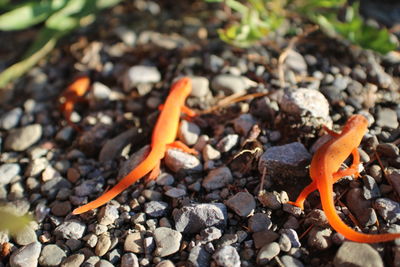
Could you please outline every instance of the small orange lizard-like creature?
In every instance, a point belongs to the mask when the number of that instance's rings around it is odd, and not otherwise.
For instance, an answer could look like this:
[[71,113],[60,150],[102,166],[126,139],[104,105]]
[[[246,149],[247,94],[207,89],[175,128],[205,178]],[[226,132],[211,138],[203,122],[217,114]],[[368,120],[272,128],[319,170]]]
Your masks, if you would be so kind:
[[185,101],[191,92],[192,87],[191,80],[186,77],[179,80],[173,85],[165,102],[162,106],[161,111],[152,134],[151,149],[147,157],[134,169],[112,188],[95,200],[85,205],[75,209],[72,213],[75,214],[80,214],[103,205],[115,197],[132,184],[150,172],[148,179],[155,179],[160,172],[160,162],[169,148],[177,148],[192,154],[197,154],[197,151],[188,147],[180,141],[175,141],[179,125],[180,113],[182,112],[191,118],[197,114],[193,111],[185,106]]
[[60,109],[66,120],[69,125],[78,130],[77,126],[71,121],[71,115],[74,109],[76,102],[84,101],[84,96],[90,87],[90,78],[87,76],[81,76],[71,83],[60,96],[59,100],[61,104]]
[[[317,188],[320,193],[322,207],[332,228],[349,240],[357,242],[369,243],[373,243],[389,241],[400,237],[400,233],[390,234],[366,234],[355,231],[343,222],[336,212],[333,194],[333,184],[339,179],[344,176],[353,175],[358,176],[359,155],[357,149],[360,144],[363,137],[367,130],[368,122],[364,116],[360,115],[353,115],[347,121],[340,134],[327,129],[328,133],[332,136],[332,139],[320,147],[315,153],[312,160],[310,168],[310,175],[313,181],[301,193],[295,202],[288,202],[303,209],[303,204],[307,196]],[[353,156],[353,161],[352,166],[344,170],[339,170],[342,163],[351,153]]]

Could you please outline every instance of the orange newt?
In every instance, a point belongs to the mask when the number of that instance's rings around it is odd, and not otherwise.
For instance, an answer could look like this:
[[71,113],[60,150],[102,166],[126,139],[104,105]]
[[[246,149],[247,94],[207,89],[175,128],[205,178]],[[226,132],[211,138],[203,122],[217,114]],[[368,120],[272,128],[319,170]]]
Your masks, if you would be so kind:
[[[367,130],[368,122],[364,116],[360,115],[353,115],[347,121],[340,134],[329,130],[327,131],[333,138],[320,147],[315,153],[312,160],[310,168],[310,175],[313,181],[301,193],[295,202],[289,202],[292,204],[298,206],[303,209],[303,203],[308,194],[317,189],[319,190],[323,209],[332,228],[349,240],[357,242],[373,243],[389,241],[400,237],[400,233],[392,234],[368,234],[357,232],[345,224],[337,214],[334,203],[333,190],[333,183],[344,176],[353,175],[358,176],[359,155],[356,149],[360,144],[363,137]],[[342,163],[351,153],[353,156],[353,161],[352,166],[344,170],[339,170]]]
[[71,120],[71,115],[73,111],[76,102],[82,101],[85,94],[90,88],[90,78],[87,76],[83,76],[78,78],[70,84],[66,90],[62,93],[59,99],[61,104],[60,109],[68,123],[70,125],[75,128],[77,127]]
[[161,108],[161,112],[159,116],[152,134],[151,149],[147,157],[134,169],[112,188],[95,200],[85,205],[75,209],[72,213],[75,214],[80,214],[103,205],[115,197],[132,184],[150,172],[148,180],[155,179],[160,172],[160,162],[169,148],[177,148],[192,154],[197,154],[197,151],[188,147],[183,143],[179,141],[175,141],[179,125],[180,113],[182,112],[191,118],[197,114],[193,111],[185,106],[185,101],[191,92],[192,87],[191,80],[186,77],[179,80],[174,84],[172,86],[169,94],[164,104]]

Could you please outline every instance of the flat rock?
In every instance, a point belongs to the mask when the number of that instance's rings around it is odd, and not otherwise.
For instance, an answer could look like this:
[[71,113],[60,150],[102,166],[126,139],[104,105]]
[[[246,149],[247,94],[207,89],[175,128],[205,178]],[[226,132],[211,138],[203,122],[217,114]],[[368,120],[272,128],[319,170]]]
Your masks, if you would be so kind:
[[236,133],[237,133],[242,136],[247,136],[247,135],[253,126],[253,125],[257,123],[257,121],[251,114],[245,113],[246,114],[242,114],[233,120],[233,125]]
[[11,130],[5,140],[4,147],[7,150],[19,151],[23,151],[25,150],[34,144],[39,141],[42,135],[42,126],[39,124],[33,124],[31,125],[30,125],[15,129]]
[[15,242],[19,245],[27,245],[37,241],[37,237],[35,232],[31,227],[27,226],[20,231],[18,231],[14,238]]
[[346,240],[341,246],[337,252],[334,258],[333,263],[335,267],[347,266],[362,267],[383,267],[384,265],[379,253],[368,244],[351,242]]
[[202,204],[191,204],[184,206],[180,209],[173,210],[173,216],[175,223],[175,227],[177,231],[187,233],[199,233],[202,229],[213,226],[225,226],[227,222],[227,210],[225,205],[221,203],[217,203],[209,204],[206,203]]
[[399,125],[397,115],[395,110],[388,108],[382,108],[377,110],[377,117],[376,124],[381,127],[384,127],[393,129],[397,129]]
[[28,267],[37,266],[38,264],[38,259],[40,255],[41,251],[41,244],[38,242],[33,242],[16,250],[11,254],[10,261],[10,266],[13,267]]
[[143,253],[144,251],[144,247],[143,243],[144,235],[142,232],[129,233],[125,240],[124,245],[124,250],[129,252],[138,253]]
[[226,206],[227,206],[231,209],[238,215],[242,217],[246,217],[251,214],[254,210],[256,206],[256,202],[255,201],[254,196],[247,192],[238,192],[238,193],[231,197],[225,202]]
[[272,226],[272,222],[268,216],[266,214],[262,213],[256,213],[248,219],[248,226],[251,232],[257,232],[267,230]]
[[161,257],[163,257],[171,255],[175,253],[179,250],[182,237],[182,234],[179,232],[170,228],[164,227],[158,227],[153,233],[153,234],[156,245],[155,255]]

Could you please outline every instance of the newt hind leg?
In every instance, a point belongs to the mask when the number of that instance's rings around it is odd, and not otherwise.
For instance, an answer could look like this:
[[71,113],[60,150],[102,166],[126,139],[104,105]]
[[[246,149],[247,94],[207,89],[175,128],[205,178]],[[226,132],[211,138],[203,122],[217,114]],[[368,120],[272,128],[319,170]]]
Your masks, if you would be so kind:
[[167,149],[171,148],[175,148],[181,150],[185,152],[193,155],[197,155],[199,153],[194,149],[190,148],[186,145],[180,141],[177,140],[172,143],[167,145]]
[[147,178],[146,177],[146,182],[148,182],[154,180],[159,176],[160,172],[160,161],[158,161],[158,162],[153,169],[149,174]]

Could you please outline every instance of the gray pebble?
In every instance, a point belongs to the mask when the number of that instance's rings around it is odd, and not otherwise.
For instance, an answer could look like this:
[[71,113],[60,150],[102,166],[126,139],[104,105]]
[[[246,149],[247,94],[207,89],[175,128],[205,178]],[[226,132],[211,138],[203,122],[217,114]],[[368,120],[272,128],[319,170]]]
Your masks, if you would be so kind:
[[106,141],[101,150],[99,154],[99,161],[102,162],[112,161],[113,160],[120,156],[122,151],[124,147],[130,143],[138,133],[138,129],[136,127],[132,127],[113,138]]
[[328,228],[323,229],[318,227],[314,227],[309,233],[308,238],[308,245],[318,250],[324,250],[329,248],[332,244],[331,238],[330,237],[332,233],[332,230]]
[[305,60],[303,56],[299,53],[292,49],[290,49],[287,54],[287,56],[285,60],[285,66],[291,70],[292,70],[302,75],[308,74],[307,73],[307,65]]
[[267,244],[268,244],[278,239],[279,238],[279,234],[271,230],[263,230],[265,231],[261,231],[253,233],[252,237],[253,239],[255,248],[259,249],[260,248]]
[[14,177],[19,174],[21,169],[19,165],[20,164],[12,163],[5,163],[7,164],[2,164],[0,167],[0,185],[5,185],[9,184]]
[[109,234],[103,234],[99,236],[98,241],[95,248],[95,254],[100,257],[106,254],[110,248],[111,246],[111,240]]
[[264,206],[274,210],[279,209],[281,208],[282,204],[280,198],[279,193],[275,192],[262,191],[262,192],[258,197],[259,200],[262,204]]
[[122,256],[121,261],[121,267],[139,267],[139,264],[137,256],[133,253],[126,253]]
[[221,167],[210,171],[206,177],[204,179],[202,183],[203,188],[210,191],[213,190],[225,187],[227,185],[232,182],[233,182],[233,177],[231,172],[229,168],[225,167]]
[[299,217],[301,215],[302,211],[299,207],[286,203],[285,202],[282,206],[283,211],[287,212],[291,214],[296,217]]
[[73,267],[80,266],[83,262],[85,258],[86,257],[82,254],[74,254],[64,259],[61,265],[61,267]]
[[212,256],[212,258],[217,262],[218,266],[227,267],[240,267],[241,264],[239,255],[235,248],[231,246],[224,246],[216,251]]
[[285,255],[280,258],[285,267],[302,267],[304,266],[302,262],[299,260],[289,255]]
[[5,140],[4,147],[7,150],[19,151],[23,151],[25,150],[34,144],[39,141],[42,135],[42,126],[39,124],[33,124],[31,125],[30,125],[15,129],[11,130]]
[[195,145],[197,141],[201,132],[200,128],[194,123],[184,120],[182,120],[179,126],[178,131],[178,136],[179,140],[189,146]]
[[37,158],[32,160],[28,166],[25,172],[25,175],[29,177],[35,177],[39,176],[42,172],[49,164],[48,160],[46,158],[42,157],[41,158]]
[[278,243],[274,242],[267,244],[262,247],[259,252],[258,251],[256,262],[257,260],[257,264],[264,265],[268,264],[272,259],[280,253],[280,247]]
[[83,235],[86,229],[86,225],[83,223],[77,220],[71,219],[73,220],[69,220],[65,221],[57,227],[54,231],[55,235],[65,239],[80,239]]
[[82,247],[82,244],[83,242],[79,240],[72,239],[68,239],[65,243],[66,246],[72,251],[76,251]]
[[292,247],[297,248],[301,247],[301,244],[298,236],[296,231],[292,229],[283,229],[279,231],[281,232],[279,233],[284,234],[289,238]]
[[173,210],[173,216],[175,223],[175,227],[177,231],[187,233],[199,233],[203,229],[207,227],[214,226],[225,226],[227,222],[227,210],[224,204],[220,203],[216,203],[210,204],[204,203],[206,204],[191,204],[184,206],[180,209]]
[[233,120],[233,123],[235,131],[236,132],[240,135],[244,136],[248,136],[247,135],[253,126],[253,125],[257,123],[256,119],[250,114],[246,113],[244,114],[242,114]]
[[24,246],[22,245],[27,245],[37,241],[37,237],[35,232],[31,227],[27,226],[22,229],[22,230],[17,232],[17,233],[14,237],[15,242],[19,245]]
[[55,140],[62,143],[68,143],[72,141],[74,132],[74,128],[70,126],[66,126],[62,128],[56,133]]
[[144,251],[144,246],[143,242],[144,236],[143,232],[135,232],[127,235],[127,236],[124,243],[124,250],[129,252],[138,253],[143,253]]
[[114,267],[114,265],[110,262],[106,260],[102,259],[96,263],[95,267]]
[[272,223],[270,219],[266,214],[262,213],[255,213],[248,221],[248,226],[251,232],[257,232],[270,229],[272,225]]
[[9,130],[17,126],[20,120],[23,113],[23,110],[19,107],[17,107],[3,114],[0,118],[0,128],[5,130]]
[[378,109],[376,117],[377,117],[376,124],[381,127],[385,127],[393,129],[397,129],[399,125],[397,115],[395,110],[388,108],[380,108],[382,109]]
[[199,76],[193,76],[191,77],[192,83],[192,89],[191,96],[198,98],[202,98],[207,96],[211,94],[209,86],[209,81],[207,78]]
[[104,178],[100,176],[92,179],[85,180],[80,184],[79,185],[74,187],[74,191],[76,196],[85,197],[89,195],[97,193],[103,191],[102,186],[104,183]]
[[305,224],[308,225],[314,225],[322,227],[328,227],[329,225],[329,223],[324,211],[320,209],[313,209],[308,215],[305,220]]
[[396,191],[397,194],[400,195],[400,170],[395,169],[391,168],[389,168],[387,172],[386,178],[387,178],[390,183],[393,187],[394,191]]
[[156,182],[157,184],[162,186],[167,185],[171,185],[173,184],[175,180],[173,176],[172,175],[168,173],[163,172],[157,177]]
[[157,191],[148,189],[144,189],[146,190],[143,190],[142,195],[143,196],[148,200],[152,201],[156,200],[155,201],[161,200],[163,196],[163,194]]
[[55,198],[55,197],[60,189],[65,188],[71,188],[71,184],[67,179],[60,177],[56,177],[44,183],[41,187],[41,191],[43,194],[49,198]]
[[65,216],[71,212],[71,203],[68,201],[56,201],[51,204],[51,212],[56,216]]
[[210,242],[219,239],[222,235],[222,231],[216,227],[212,226],[204,229],[200,232],[201,240],[205,242]]
[[186,190],[179,188],[173,187],[171,188],[165,192],[165,195],[172,198],[179,198],[185,196],[187,194],[186,191]]
[[241,93],[245,92],[248,88],[252,87],[257,86],[256,82],[252,81],[247,78],[243,76],[238,76],[227,74],[222,74],[215,76],[212,81],[211,84],[212,89],[216,92],[221,91],[225,93],[225,95],[231,95],[237,93]]
[[290,240],[287,234],[281,234],[281,235],[278,242],[280,247],[280,250],[286,252],[288,252],[292,247]]
[[130,68],[125,75],[124,80],[124,89],[127,91],[140,84],[156,83],[160,81],[161,79],[161,75],[157,68],[155,67],[142,65],[138,65]]
[[144,205],[144,212],[148,215],[152,216],[153,217],[161,217],[166,214],[166,212],[168,208],[168,203],[161,201],[149,201],[151,202],[146,202]]
[[368,244],[358,243],[347,241],[341,245],[334,258],[333,263],[335,267],[347,266],[362,267],[383,267],[384,265],[379,253]]
[[125,44],[130,47],[134,47],[136,42],[137,36],[135,32],[131,29],[127,28],[123,26],[118,26],[115,30],[116,35],[121,39],[124,43]]
[[108,100],[110,97],[111,92],[112,92],[110,88],[102,83],[95,81],[92,85],[92,90],[91,88],[89,95],[94,98],[92,99],[99,100]]
[[382,217],[384,220],[390,223],[395,223],[400,220],[400,204],[390,199],[386,198],[377,198],[374,203],[374,207]]
[[168,149],[165,155],[164,161],[167,167],[174,172],[183,171],[187,171],[198,172],[202,170],[202,165],[200,161],[197,157],[194,156],[179,150],[173,149]]
[[366,200],[363,196],[363,190],[360,188],[352,188],[346,195],[346,201],[348,206],[350,210],[356,217],[361,224],[361,225],[368,226],[375,224],[377,217],[375,211],[372,209],[370,200]]
[[41,244],[38,242],[34,242],[16,250],[11,254],[10,261],[10,266],[13,267],[28,267],[37,266],[38,262],[38,260],[41,250]]
[[154,239],[156,243],[157,249],[156,247],[155,254],[156,256],[163,257],[171,255],[175,253],[179,250],[182,237],[181,233],[172,229],[165,227],[158,227],[153,233]]
[[119,214],[118,207],[115,205],[109,203],[105,206],[101,208],[99,213],[98,214],[98,220],[99,224],[105,225],[109,225],[114,223],[117,218],[118,220]]
[[230,151],[233,147],[237,145],[239,140],[239,135],[235,134],[229,134],[221,139],[216,146],[217,149],[222,153]]
[[208,267],[210,264],[210,260],[211,256],[209,252],[202,246],[199,245],[194,247],[190,250],[188,261],[192,267]]
[[398,156],[399,156],[399,149],[395,144],[391,143],[381,143],[383,144],[379,144],[376,148],[376,152],[380,153],[378,154],[389,158],[394,158]]
[[44,246],[41,252],[39,259],[39,264],[43,266],[59,266],[64,258],[66,258],[66,253],[58,246],[54,244],[51,244]]
[[227,206],[231,209],[238,215],[242,217],[246,217],[253,212],[256,206],[256,202],[255,201],[254,196],[247,192],[238,192],[238,193],[231,197],[225,202],[226,206]]
[[208,145],[205,145],[202,151],[202,156],[203,154],[204,161],[215,160],[216,160],[220,159],[221,155],[221,153],[217,150],[213,148],[210,144],[206,144]]
[[380,197],[381,193],[380,192],[379,187],[375,179],[372,177],[368,175],[364,175],[363,178],[364,185],[363,188],[363,194],[364,198],[368,200]]

